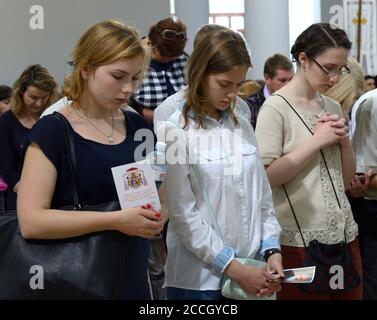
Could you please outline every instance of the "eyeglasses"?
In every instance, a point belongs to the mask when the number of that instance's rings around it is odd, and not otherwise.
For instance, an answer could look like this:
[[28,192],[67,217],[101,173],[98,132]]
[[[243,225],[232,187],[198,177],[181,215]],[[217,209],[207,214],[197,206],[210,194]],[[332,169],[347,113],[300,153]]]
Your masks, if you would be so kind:
[[343,66],[340,70],[334,69],[329,70],[324,67],[319,63],[312,57],[308,55],[309,58],[325,73],[328,77],[341,76],[345,75],[346,74],[350,74],[351,72],[351,71],[347,66]]
[[184,40],[187,39],[187,34],[184,32],[178,32],[174,30],[169,29],[165,29],[160,33],[163,37],[164,38],[169,40],[174,39]]

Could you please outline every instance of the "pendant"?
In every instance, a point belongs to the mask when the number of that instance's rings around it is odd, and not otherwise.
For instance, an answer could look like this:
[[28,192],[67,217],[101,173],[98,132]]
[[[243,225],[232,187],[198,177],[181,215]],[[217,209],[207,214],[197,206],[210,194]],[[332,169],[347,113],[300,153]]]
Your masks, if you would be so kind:
[[111,136],[112,137],[108,137],[108,139],[109,143],[113,143],[114,141],[113,137]]

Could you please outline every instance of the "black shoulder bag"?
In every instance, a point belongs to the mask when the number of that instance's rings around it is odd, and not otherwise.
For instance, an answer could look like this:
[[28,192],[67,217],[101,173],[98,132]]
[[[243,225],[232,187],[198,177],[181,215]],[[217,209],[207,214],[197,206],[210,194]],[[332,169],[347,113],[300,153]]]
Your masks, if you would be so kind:
[[[330,293],[337,289],[346,292],[352,291],[355,288],[360,284],[360,276],[354,267],[346,241],[346,233],[344,229],[344,241],[334,244],[324,244],[314,240],[310,241],[307,247],[296,215],[284,184],[283,188],[291,209],[301,237],[306,250],[306,254],[304,262],[304,267],[316,266],[316,271],[314,279],[312,283],[299,284],[301,290],[307,293]],[[343,289],[338,288],[337,286],[333,289],[331,283],[331,279],[339,269],[333,268],[334,266],[341,267],[344,275]],[[330,179],[339,208],[342,208],[333,182],[328,167],[323,151],[320,150],[326,169]],[[287,103],[300,119],[313,136],[313,133],[299,114],[287,100],[283,96],[276,94],[273,95],[280,96]]]
[[[116,231],[103,231],[70,238],[55,240],[27,240],[22,237],[18,223],[16,210],[0,214],[0,299],[114,299],[118,298],[125,274],[125,263],[126,235]],[[67,210],[76,210],[79,215],[81,210],[92,211],[113,211],[121,209],[118,201],[111,202],[99,205],[89,206],[82,205],[78,190],[75,153],[73,138],[67,121],[60,113],[53,113],[61,122],[64,132],[73,184],[73,206],[61,208]],[[33,278],[39,276],[38,280]]]

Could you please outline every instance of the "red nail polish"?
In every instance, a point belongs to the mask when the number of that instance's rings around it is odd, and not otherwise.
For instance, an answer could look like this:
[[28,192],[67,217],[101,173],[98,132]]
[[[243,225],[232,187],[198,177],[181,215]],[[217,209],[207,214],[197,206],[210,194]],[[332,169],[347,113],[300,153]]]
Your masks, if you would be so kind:
[[158,219],[161,215],[160,212],[156,212],[155,215]]
[[141,208],[145,209],[147,208],[143,205],[142,204]]
[[153,207],[149,204],[147,204],[146,208],[149,209]]

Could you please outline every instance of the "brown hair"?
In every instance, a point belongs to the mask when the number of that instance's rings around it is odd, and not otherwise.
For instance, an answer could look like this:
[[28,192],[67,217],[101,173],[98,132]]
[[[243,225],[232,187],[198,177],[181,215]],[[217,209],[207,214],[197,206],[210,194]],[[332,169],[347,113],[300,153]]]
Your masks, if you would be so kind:
[[30,66],[22,72],[20,76],[15,82],[12,90],[11,109],[14,114],[19,115],[24,111],[25,107],[23,96],[29,86],[33,86],[39,89],[50,93],[47,101],[44,107],[51,105],[55,99],[57,84],[52,76],[46,68],[38,64]]
[[6,85],[0,85],[0,101],[2,101],[10,98],[12,94],[12,88]]
[[72,72],[65,80],[63,88],[63,94],[70,100],[77,102],[81,102],[82,97],[86,87],[86,81],[82,78],[81,71],[84,67],[88,66],[95,68],[114,62],[122,58],[132,58],[141,55],[144,59],[142,74],[145,72],[147,65],[147,55],[136,30],[120,22],[113,20],[105,20],[92,26],[82,35],[72,53],[72,60],[73,68]]
[[292,71],[293,69],[293,65],[291,61],[285,55],[277,53],[267,59],[264,66],[264,74],[269,76],[269,78],[273,78],[276,76],[277,70],[282,69],[280,70]]
[[193,47],[194,47],[200,42],[204,39],[209,37],[215,32],[223,30],[228,30],[230,29],[226,27],[221,25],[215,24],[207,24],[203,26],[196,32],[195,37],[193,43]]
[[299,54],[303,52],[308,56],[315,58],[330,48],[334,48],[341,47],[345,48],[346,50],[350,50],[352,44],[349,40],[345,31],[341,29],[331,25],[328,23],[316,23],[309,27],[299,35],[291,49],[291,53],[294,61],[299,63],[298,58]]
[[180,20],[176,18],[169,17],[158,21],[155,25],[151,25],[148,36],[152,48],[156,48],[162,56],[169,57],[177,57],[183,54],[185,45],[187,41],[187,37],[184,39],[176,39],[178,38],[171,39],[167,39],[163,37],[162,32],[167,29],[176,31],[177,32],[182,32],[186,33],[186,27],[184,23]]
[[[212,34],[210,38],[204,38],[197,43],[189,59],[187,67],[187,77],[188,87],[186,91],[186,102],[183,110],[184,126],[188,126],[188,113],[192,110],[194,111],[199,127],[204,128],[203,119],[205,115],[204,107],[207,100],[202,91],[202,84],[206,76],[210,74],[215,74],[227,72],[239,66],[252,67],[250,56],[245,42],[239,34],[229,29],[230,30],[221,30]],[[234,104],[226,110],[230,112],[233,120],[237,126],[238,122],[233,110]]]

